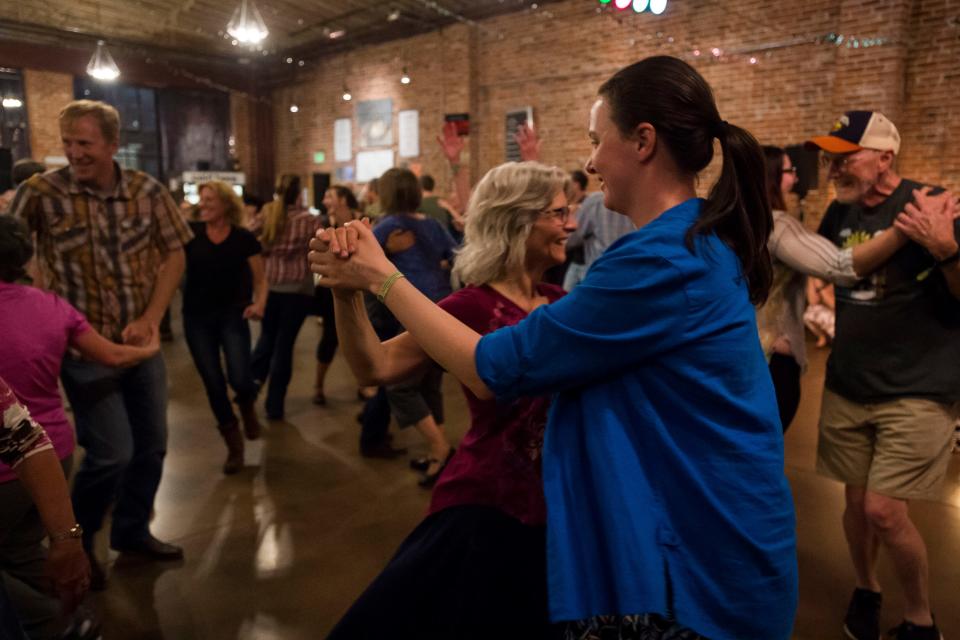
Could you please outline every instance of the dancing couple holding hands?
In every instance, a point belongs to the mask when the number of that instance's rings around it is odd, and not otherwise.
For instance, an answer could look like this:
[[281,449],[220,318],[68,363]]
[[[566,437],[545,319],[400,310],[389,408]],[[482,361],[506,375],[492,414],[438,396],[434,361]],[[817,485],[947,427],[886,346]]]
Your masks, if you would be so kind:
[[[783,442],[774,392],[756,330],[754,304],[765,299],[773,277],[766,244],[773,222],[762,179],[764,162],[760,147],[748,132],[719,118],[710,87],[691,66],[675,58],[654,56],[624,68],[602,85],[590,116],[591,155],[585,170],[601,179],[606,207],[629,217],[638,229],[615,242],[594,264],[581,284],[565,296],[536,281],[544,266],[561,259],[570,224],[562,171],[535,163],[508,163],[492,170],[478,183],[468,205],[465,244],[454,265],[469,286],[436,305],[416,290],[385,255],[370,229],[361,223],[319,232],[311,244],[311,267],[334,292],[338,327],[352,326],[343,351],[362,383],[374,382],[436,362],[462,382],[470,402],[472,426],[436,486],[430,512],[329,637],[373,637],[388,629],[394,637],[533,637],[650,639],[785,640],[790,635],[797,599],[794,511],[783,467]],[[366,326],[357,292],[377,294],[407,331],[382,345]],[[724,157],[721,177],[706,199],[696,198],[696,178],[712,158],[717,139]],[[547,415],[542,446],[535,425]]]

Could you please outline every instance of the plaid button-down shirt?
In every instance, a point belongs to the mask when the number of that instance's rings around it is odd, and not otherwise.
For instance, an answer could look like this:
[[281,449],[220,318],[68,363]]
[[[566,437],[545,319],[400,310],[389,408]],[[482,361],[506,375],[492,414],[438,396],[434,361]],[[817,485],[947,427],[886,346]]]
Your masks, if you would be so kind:
[[36,236],[37,257],[45,285],[84,313],[91,325],[108,338],[119,340],[124,327],[143,313],[150,301],[161,260],[166,253],[179,249],[192,238],[192,233],[167,190],[156,180],[141,171],[119,170],[119,181],[111,194],[98,193],[74,181],[69,166],[32,177],[21,185],[10,208],[10,213],[25,220]]
[[307,256],[309,249],[309,242],[322,226],[322,219],[306,210],[290,207],[287,212],[287,219],[279,236],[269,245],[263,242],[261,237],[265,220],[263,212],[258,213],[250,223],[249,229],[262,241],[266,280],[270,286],[295,284],[305,282],[310,272]]

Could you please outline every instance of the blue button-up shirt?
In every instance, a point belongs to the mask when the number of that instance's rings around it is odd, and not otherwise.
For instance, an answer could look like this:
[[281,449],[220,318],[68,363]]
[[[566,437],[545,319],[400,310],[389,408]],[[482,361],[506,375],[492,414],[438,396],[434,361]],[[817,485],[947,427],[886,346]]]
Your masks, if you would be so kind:
[[520,323],[483,337],[475,355],[480,376],[498,396],[556,393],[544,443],[543,471],[548,511],[548,580],[552,620],[576,620],[604,614],[672,613],[678,623],[714,640],[781,640],[789,638],[797,601],[794,509],[783,466],[783,440],[772,383],[758,339],[755,316],[736,254],[714,235],[697,236],[693,253],[684,245],[684,235],[699,214],[703,201],[694,199],[674,207],[644,227],[618,240],[596,261],[584,281],[562,300],[540,308]]

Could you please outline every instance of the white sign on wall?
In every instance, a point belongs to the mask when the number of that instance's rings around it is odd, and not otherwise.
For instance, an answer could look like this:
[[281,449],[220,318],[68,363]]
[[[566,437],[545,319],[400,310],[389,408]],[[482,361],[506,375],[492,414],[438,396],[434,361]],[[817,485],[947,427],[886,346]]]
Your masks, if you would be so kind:
[[416,157],[420,155],[419,138],[419,115],[417,110],[404,110],[399,112],[398,119],[399,157],[403,158]]
[[334,160],[337,162],[343,162],[350,161],[352,157],[352,121],[349,117],[335,120],[334,129]]
[[394,154],[392,150],[376,150],[374,151],[361,151],[357,153],[356,170],[356,180],[361,183],[369,182],[372,178],[378,178],[386,171],[394,167]]

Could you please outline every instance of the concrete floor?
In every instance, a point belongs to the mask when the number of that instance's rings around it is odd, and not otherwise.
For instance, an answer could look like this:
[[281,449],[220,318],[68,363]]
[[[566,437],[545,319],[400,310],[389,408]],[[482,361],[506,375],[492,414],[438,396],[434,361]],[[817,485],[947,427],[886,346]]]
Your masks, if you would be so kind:
[[[170,383],[169,453],[156,505],[153,533],[185,547],[186,561],[180,565],[136,563],[106,551],[103,539],[99,553],[109,561],[109,590],[92,598],[104,621],[105,639],[180,640],[204,639],[311,640],[323,637],[348,606],[378,572],[422,516],[429,499],[403,458],[390,462],[359,457],[356,387],[341,357],[336,359],[327,384],[328,407],[314,407],[310,402],[313,380],[313,353],[320,331],[311,317],[300,334],[294,382],[288,395],[286,422],[270,423],[262,440],[248,445],[244,473],[228,478],[219,473],[224,454],[200,381],[185,346],[178,320],[174,324],[177,340],[164,346]],[[793,637],[804,640],[841,639],[840,623],[854,582],[840,526],[842,487],[814,474],[816,424],[826,351],[812,350],[812,364],[806,376],[801,410],[786,439],[787,472],[794,489],[798,520],[801,600]],[[960,454],[953,459],[941,501],[914,505],[913,514],[929,545],[932,600],[941,627],[950,635],[960,634],[960,609],[955,608],[960,583]],[[466,428],[466,406],[457,386],[446,376],[448,430],[456,443]],[[883,628],[899,623],[902,601],[889,562],[881,555],[881,575],[886,586]],[[399,433],[395,440],[417,454],[423,450],[414,432]]]

